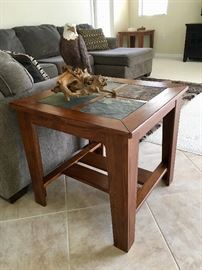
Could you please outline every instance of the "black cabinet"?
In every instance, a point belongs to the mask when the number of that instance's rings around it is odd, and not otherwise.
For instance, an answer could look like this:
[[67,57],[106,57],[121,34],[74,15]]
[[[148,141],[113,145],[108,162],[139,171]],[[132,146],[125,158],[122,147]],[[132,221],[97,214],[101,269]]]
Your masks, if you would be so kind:
[[185,40],[184,55],[183,60],[185,63],[188,57],[191,60],[202,60],[202,23],[200,24],[186,24],[186,36]]

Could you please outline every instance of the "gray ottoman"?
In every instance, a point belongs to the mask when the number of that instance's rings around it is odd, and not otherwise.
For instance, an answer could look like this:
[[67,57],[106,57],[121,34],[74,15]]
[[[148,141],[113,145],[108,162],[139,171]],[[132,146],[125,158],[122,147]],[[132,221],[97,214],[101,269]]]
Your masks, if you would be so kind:
[[93,51],[89,52],[94,58],[94,70],[95,74],[100,74],[104,76],[118,77],[123,78],[134,79],[146,75],[146,76],[150,74],[152,69],[153,49],[149,48],[124,48],[120,47],[122,48],[117,48],[108,50],[100,51]]

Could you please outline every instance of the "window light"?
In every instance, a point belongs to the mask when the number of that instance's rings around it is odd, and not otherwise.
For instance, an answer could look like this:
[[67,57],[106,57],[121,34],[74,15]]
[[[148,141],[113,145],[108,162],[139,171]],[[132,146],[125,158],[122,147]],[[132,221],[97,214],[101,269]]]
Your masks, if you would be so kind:
[[168,0],[139,0],[139,16],[145,16],[162,15],[166,15],[167,13]]

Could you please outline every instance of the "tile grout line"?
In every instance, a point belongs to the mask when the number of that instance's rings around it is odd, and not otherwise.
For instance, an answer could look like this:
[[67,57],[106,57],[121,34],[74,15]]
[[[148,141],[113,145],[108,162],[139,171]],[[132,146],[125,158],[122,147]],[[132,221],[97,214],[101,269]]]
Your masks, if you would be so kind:
[[71,270],[71,265],[70,250],[70,240],[69,225],[69,216],[67,204],[67,197],[68,199],[67,190],[67,178],[64,174],[65,190],[65,201],[66,217],[66,238],[67,242],[66,245],[67,243],[68,257],[67,255],[68,259],[68,269],[66,270]]
[[54,212],[40,214],[38,215],[30,216],[19,218],[14,219],[0,220],[0,224],[2,224],[8,222],[14,222],[23,220],[36,218],[48,216],[59,214],[64,213],[67,211],[65,210],[62,211]]
[[160,226],[157,221],[157,219],[156,219],[154,214],[148,202],[146,202],[146,204],[151,214],[153,219],[156,224],[159,231],[170,253],[173,258],[174,261],[178,269],[178,270],[182,270],[181,269],[175,257],[173,252],[172,251],[171,247],[170,247],[168,242],[167,241],[167,240],[164,235],[162,230],[161,230]]
[[[178,151],[183,154],[187,159],[188,157],[189,162],[190,160],[191,162],[197,170],[201,173],[202,172],[200,168],[195,164],[191,158],[187,155],[186,154],[187,151],[182,150],[178,149],[175,150]],[[161,144],[153,142],[147,141],[147,139],[145,139],[144,142],[146,143],[150,143],[155,145],[162,146],[162,142]],[[195,155],[199,156],[201,155],[197,154],[190,152],[190,153]]]
[[[201,169],[198,167],[188,155],[186,155],[186,152],[182,151],[181,151],[185,157],[189,159],[190,162],[191,160],[191,162],[200,173],[202,173]],[[193,152],[192,154],[194,154]],[[195,155],[197,155],[196,153]],[[190,153],[191,153],[191,152],[190,151]]]
[[67,211],[71,213],[71,212],[78,211],[86,210],[87,208],[87,210],[92,208],[96,208],[102,206],[108,205],[107,201],[106,203],[103,203],[95,205],[85,207],[72,209],[68,210]]
[[32,216],[28,216],[14,219],[0,220],[0,225],[1,223],[10,222],[15,222],[17,221],[29,219],[42,217],[47,216],[59,214],[67,212],[71,213],[72,212],[79,211],[87,209],[95,208],[101,206],[107,205],[109,203],[105,202],[107,203],[103,203],[101,204],[95,205],[79,208],[72,209],[68,210],[66,206],[65,209],[65,210],[54,212],[40,214]]

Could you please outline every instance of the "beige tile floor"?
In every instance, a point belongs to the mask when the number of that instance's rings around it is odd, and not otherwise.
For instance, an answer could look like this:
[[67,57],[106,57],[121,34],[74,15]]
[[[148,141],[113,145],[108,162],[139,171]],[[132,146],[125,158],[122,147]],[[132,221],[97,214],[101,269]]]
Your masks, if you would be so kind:
[[[69,178],[65,181],[63,177],[49,187],[48,192],[48,204],[45,208],[36,204],[33,199],[33,194],[31,190],[22,198],[12,205],[0,200],[0,270],[17,269],[15,270],[40,269],[44,270],[53,269],[69,269],[73,270],[85,269],[90,270],[98,269],[131,270],[135,269],[146,270],[173,270],[177,269],[186,270],[199,270],[202,265],[202,244],[200,239],[202,226],[200,213],[201,201],[202,173],[199,167],[202,161],[202,157],[188,154],[177,150],[174,182],[169,188],[160,183],[150,196],[137,215],[136,230],[136,240],[129,253],[125,254],[113,246],[111,220],[108,195]],[[147,169],[153,169],[160,158],[161,149],[159,145],[143,142],[140,147],[140,165]]]
[[178,80],[187,81],[191,82],[202,83],[202,62],[192,62],[190,61],[184,62],[180,59],[173,59],[155,58],[153,62],[151,77],[156,78],[167,79]]
[[[130,251],[126,254],[113,246],[111,219],[108,195],[102,192],[71,179],[62,177],[48,188],[48,204],[45,208],[35,203],[32,190],[11,206],[0,198],[0,270],[81,270],[169,270],[202,270],[202,242],[201,238],[202,228],[202,157],[177,150],[174,180],[170,187],[165,187],[162,182],[157,186],[138,213],[136,223],[136,240]],[[147,169],[154,169],[161,157],[161,146],[146,142],[140,144],[140,166]]]

